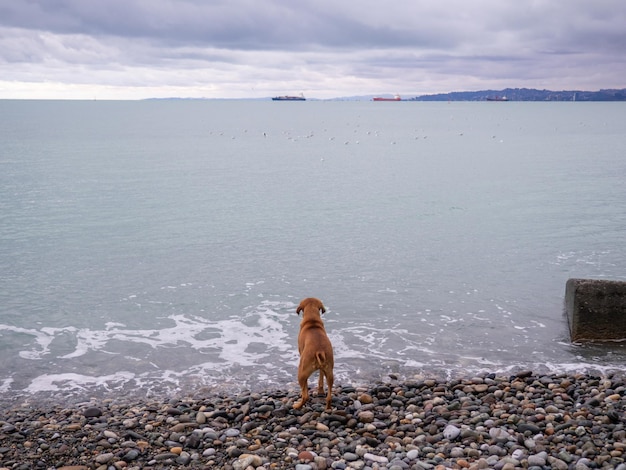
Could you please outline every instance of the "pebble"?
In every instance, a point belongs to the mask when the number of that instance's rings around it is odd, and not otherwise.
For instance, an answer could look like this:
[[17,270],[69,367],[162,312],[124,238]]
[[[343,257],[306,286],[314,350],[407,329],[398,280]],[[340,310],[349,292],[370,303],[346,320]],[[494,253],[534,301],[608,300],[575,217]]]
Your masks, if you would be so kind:
[[407,458],[410,460],[416,460],[419,456],[419,451],[415,449],[413,449],[407,452]]
[[449,424],[444,428],[443,433],[444,437],[449,440],[453,440],[457,438],[461,432],[460,429],[453,425]]
[[308,451],[303,451],[298,454],[298,459],[305,462],[314,460],[315,456],[312,452]]
[[381,464],[387,464],[389,461],[387,457],[383,456],[376,455],[371,453],[366,453],[362,456],[366,461],[370,461],[375,462]]
[[96,463],[103,464],[110,462],[115,456],[114,454],[109,452],[110,453],[104,453],[96,456],[95,459]]
[[509,376],[486,375],[465,379],[439,380],[430,378],[335,387],[331,412],[326,412],[324,398],[313,396],[302,410],[293,410],[293,403],[299,399],[299,390],[282,390],[171,398],[128,403],[121,399],[93,400],[87,405],[52,404],[48,406],[28,404],[0,406],[0,469],[53,468],[69,470],[150,468],[156,470],[177,467],[241,470],[277,470],[288,468],[303,470],[375,470],[512,469],[516,468],[570,470],[605,468],[626,469],[626,384],[623,376],[598,377],[585,374],[535,374],[529,370]]
[[542,467],[546,465],[547,457],[547,453],[545,452],[541,452],[541,453],[533,455],[529,455],[527,460],[529,466],[537,466]]

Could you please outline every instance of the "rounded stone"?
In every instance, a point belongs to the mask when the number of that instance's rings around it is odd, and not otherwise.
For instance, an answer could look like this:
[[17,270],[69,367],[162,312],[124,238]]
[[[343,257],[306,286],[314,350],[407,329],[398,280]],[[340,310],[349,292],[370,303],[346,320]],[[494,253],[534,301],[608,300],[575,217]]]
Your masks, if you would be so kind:
[[99,408],[95,407],[90,407],[86,409],[85,409],[83,413],[83,416],[90,418],[91,417],[98,417],[102,416],[102,412]]
[[135,460],[139,457],[140,453],[137,449],[131,449],[126,453],[122,459],[126,462],[131,462]]
[[366,393],[362,393],[364,394],[359,395],[358,399],[361,404],[366,404],[364,405],[370,404],[374,401],[373,400],[372,396]]
[[107,453],[99,454],[95,459],[96,463],[103,464],[105,464],[111,461],[112,461],[115,456],[113,453],[109,452]]
[[449,440],[453,440],[457,438],[458,437],[460,433],[460,429],[453,425],[449,424],[444,429],[443,434],[445,438]]
[[229,428],[224,433],[226,437],[236,437],[240,435],[240,430],[235,428]]
[[313,461],[315,456],[309,451],[303,451],[299,453],[297,458],[302,461],[304,462]]
[[419,456],[419,451],[415,449],[413,449],[407,452],[407,458],[410,460],[416,460]]

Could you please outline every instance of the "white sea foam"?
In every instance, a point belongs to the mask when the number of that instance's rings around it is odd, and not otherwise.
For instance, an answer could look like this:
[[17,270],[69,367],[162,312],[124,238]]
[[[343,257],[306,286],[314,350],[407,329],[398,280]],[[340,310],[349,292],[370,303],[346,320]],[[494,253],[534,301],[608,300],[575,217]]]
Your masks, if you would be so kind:
[[50,353],[50,345],[54,340],[57,334],[65,332],[75,332],[76,328],[72,327],[64,328],[55,328],[45,327],[38,330],[33,328],[24,328],[0,324],[0,331],[4,330],[4,331],[16,333],[32,337],[34,341],[34,349],[28,350],[20,350],[18,354],[21,358],[35,360],[41,359],[45,355]]
[[53,374],[43,374],[32,380],[26,391],[30,393],[41,392],[53,392],[75,390],[84,390],[88,387],[102,387],[108,391],[118,386],[127,382],[135,377],[135,374],[125,371],[121,371],[114,374],[103,376],[91,376],[73,373]]
[[[191,316],[179,314],[168,317],[173,322],[172,326],[159,329],[130,330],[125,328],[123,324],[109,322],[103,330],[67,328],[45,328],[41,330],[27,329],[11,329],[34,337],[41,350],[22,351],[21,357],[32,359],[40,359],[45,354],[49,353],[49,347],[56,335],[66,332],[75,333],[76,345],[72,352],[59,356],[60,360],[79,357],[91,352],[105,352],[115,354],[120,352],[111,349],[111,343],[115,341],[144,344],[154,349],[184,344],[194,350],[218,349],[220,359],[227,363],[237,363],[243,365],[254,365],[268,354],[251,353],[246,350],[254,343],[264,344],[268,349],[283,351],[289,348],[287,334],[284,330],[283,323],[286,315],[274,312],[269,309],[259,311],[250,313],[242,319],[238,317],[222,320],[214,321],[198,316]],[[199,337],[207,332],[215,332],[216,338],[202,339]]]
[[5,378],[7,379],[3,379],[0,383],[0,393],[5,393],[9,391],[13,380],[12,378]]
[[[200,316],[176,314],[168,317],[172,324],[159,329],[129,329],[121,322],[107,322],[104,329],[98,330],[83,328],[55,328],[29,329],[0,325],[0,329],[33,337],[31,344],[33,349],[21,351],[21,358],[37,361],[54,354],[53,344],[57,338],[64,338],[63,347],[67,348],[72,342],[65,341],[70,333],[75,344],[72,351],[55,357],[61,369],[65,360],[68,364],[101,354],[112,354],[125,357],[119,363],[123,366],[138,364],[143,372],[120,371],[100,376],[67,372],[42,374],[34,378],[26,388],[26,392],[70,390],[91,387],[115,388],[125,381],[131,381],[146,389],[169,387],[175,389],[187,376],[197,377],[199,383],[220,380],[229,374],[237,377],[238,371],[249,370],[248,376],[253,377],[265,368],[272,372],[263,377],[280,375],[282,370],[297,367],[298,357],[294,339],[286,330],[290,314],[284,312],[285,308],[296,309],[292,303],[262,301],[259,306],[249,309],[241,315],[215,321]],[[175,370],[164,366],[162,355],[158,352],[181,347],[203,354],[209,354],[212,359]],[[124,351],[134,344],[148,346],[149,350],[139,356]],[[7,391],[14,381],[5,378],[0,391]]]

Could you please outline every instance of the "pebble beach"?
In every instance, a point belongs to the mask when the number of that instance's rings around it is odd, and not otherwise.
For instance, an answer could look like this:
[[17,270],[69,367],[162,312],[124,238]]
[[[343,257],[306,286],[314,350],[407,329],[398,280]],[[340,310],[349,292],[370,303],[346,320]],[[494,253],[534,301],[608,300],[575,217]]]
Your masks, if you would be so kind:
[[299,411],[291,407],[299,397],[299,390],[280,390],[182,397],[166,400],[144,399],[131,403],[109,398],[76,405],[38,405],[34,403],[13,403],[0,411],[0,469],[128,470],[173,468],[254,470],[287,469],[307,470],[340,469],[440,470],[447,469],[570,469],[581,470],[599,468],[626,470],[626,379],[620,376],[595,377],[587,374],[537,375],[527,370],[511,376],[487,375],[450,380],[422,378],[413,380],[390,380],[363,386],[336,386],[334,392],[332,412],[324,412],[324,398],[315,396]]

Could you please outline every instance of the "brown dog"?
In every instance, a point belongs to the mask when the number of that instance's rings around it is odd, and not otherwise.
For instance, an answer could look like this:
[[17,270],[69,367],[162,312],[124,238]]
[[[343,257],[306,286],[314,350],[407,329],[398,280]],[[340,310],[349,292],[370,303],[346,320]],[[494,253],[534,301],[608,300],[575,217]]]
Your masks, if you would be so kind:
[[298,380],[302,393],[302,399],[293,405],[295,409],[299,409],[305,404],[309,397],[308,388],[308,379],[315,370],[319,370],[318,395],[324,395],[324,377],[326,377],[328,389],[326,397],[326,410],[331,410],[334,359],[332,345],[327,335],[320,315],[326,311],[321,301],[316,298],[307,298],[301,301],[296,311],[297,315],[303,312],[298,339],[298,345],[300,356],[300,361],[298,369]]

